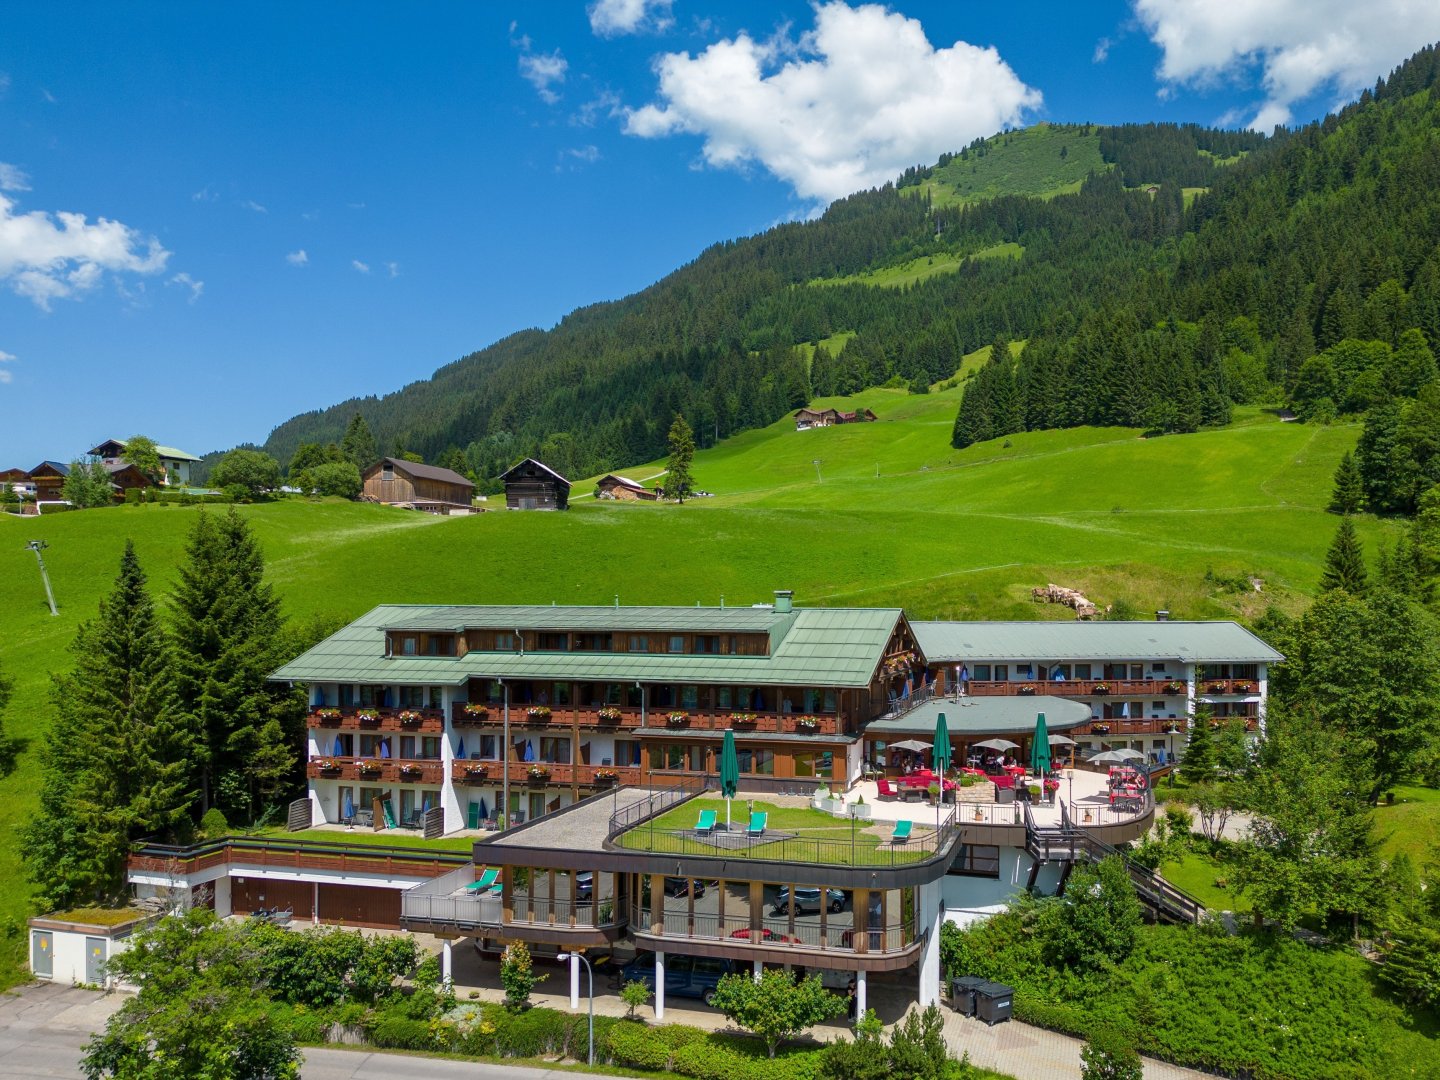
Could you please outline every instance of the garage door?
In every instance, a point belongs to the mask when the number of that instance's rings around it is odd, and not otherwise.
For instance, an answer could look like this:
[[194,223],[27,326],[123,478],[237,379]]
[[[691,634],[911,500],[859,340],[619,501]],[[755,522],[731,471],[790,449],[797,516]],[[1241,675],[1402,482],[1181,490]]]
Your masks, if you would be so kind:
[[377,928],[400,928],[401,890],[363,886],[321,884],[319,891],[320,918],[321,922]]

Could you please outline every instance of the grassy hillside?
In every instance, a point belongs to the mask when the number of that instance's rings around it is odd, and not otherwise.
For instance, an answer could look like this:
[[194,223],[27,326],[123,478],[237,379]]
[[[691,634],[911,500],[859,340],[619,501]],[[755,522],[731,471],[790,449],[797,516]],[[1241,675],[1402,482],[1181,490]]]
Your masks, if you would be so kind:
[[941,253],[916,258],[894,265],[843,277],[814,279],[807,284],[814,286],[830,286],[856,284],[888,288],[899,288],[915,284],[937,275],[955,272],[968,261],[995,258],[1020,258],[1025,250],[1020,244],[1005,242],[983,248],[967,256],[954,253]]
[[[749,603],[767,599],[772,588],[791,587],[802,605],[899,604],[919,617],[1064,618],[1068,612],[1030,604],[1029,586],[1055,581],[1082,588],[1100,603],[1125,600],[1141,613],[1164,606],[1182,617],[1252,612],[1272,598],[1293,606],[1314,586],[1336,519],[1322,512],[1336,460],[1357,438],[1357,428],[1284,425],[1257,411],[1230,429],[1144,441],[1126,428],[1033,432],[955,452],[947,443],[960,390],[919,396],[884,389],[819,403],[875,409],[878,423],[796,432],[788,419],[697,454],[695,479],[717,497],[673,506],[599,504],[581,497],[570,514],[491,513],[449,520],[362,504],[286,502],[242,508],[264,546],[272,576],[290,613],[354,616],[381,602],[612,603]],[[113,580],[123,542],[131,537],[158,592],[169,591],[196,509],[153,504],[27,519],[0,516],[0,667],[17,682],[5,726],[27,744],[16,772],[0,781],[0,920],[12,962],[21,956],[26,903],[16,831],[32,807],[38,774],[32,749],[49,720],[48,673],[67,664],[66,646]],[[1267,582],[1265,596],[1217,594],[1204,578],[1210,568],[1223,575],[1253,573]],[[26,540],[43,538],[61,616],[50,617]],[[1361,526],[1372,550],[1383,523],[1367,520]],[[664,462],[626,468],[637,477],[660,471]]]
[[982,152],[970,151],[937,168],[932,177],[922,182],[917,190],[928,194],[937,208],[1004,195],[1030,195],[1047,198],[1077,190],[1089,172],[1103,172],[1111,168],[1101,157],[1099,130],[1039,124],[1025,129],[999,134],[986,141]]

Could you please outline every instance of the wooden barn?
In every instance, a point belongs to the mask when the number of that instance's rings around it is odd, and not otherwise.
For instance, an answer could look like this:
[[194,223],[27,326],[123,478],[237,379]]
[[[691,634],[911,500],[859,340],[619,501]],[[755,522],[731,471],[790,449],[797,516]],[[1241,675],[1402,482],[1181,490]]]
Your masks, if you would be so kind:
[[597,483],[595,495],[596,499],[605,499],[623,501],[655,501],[659,498],[656,492],[631,479],[610,473]]
[[363,498],[389,505],[399,505],[430,512],[444,514],[456,509],[472,510],[474,483],[452,470],[386,457],[363,472]]
[[797,430],[805,430],[816,427],[824,427],[861,422],[873,422],[878,418],[870,409],[862,409],[852,412],[845,412],[830,408],[816,410],[807,407],[799,410],[794,414]]
[[118,460],[111,462],[107,461],[105,465],[111,485],[115,490],[116,496],[123,499],[125,492],[132,488],[144,489],[152,486],[149,480],[140,470],[130,463]]
[[30,471],[29,476],[34,486],[36,502],[49,502],[62,500],[62,490],[64,482],[69,473],[69,466],[59,462],[46,460]]
[[507,509],[532,510],[568,510],[569,481],[551,468],[532,458],[527,458],[516,465],[502,475],[505,488]]

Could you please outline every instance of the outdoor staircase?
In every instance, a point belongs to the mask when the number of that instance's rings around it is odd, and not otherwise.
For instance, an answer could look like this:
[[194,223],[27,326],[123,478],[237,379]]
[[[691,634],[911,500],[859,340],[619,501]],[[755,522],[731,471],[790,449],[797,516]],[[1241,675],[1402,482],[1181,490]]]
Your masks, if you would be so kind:
[[1027,888],[1033,888],[1041,865],[1053,862],[1064,863],[1059,890],[1062,894],[1073,865],[1081,859],[1098,862],[1112,855],[1121,858],[1137,897],[1160,921],[1197,924],[1206,912],[1203,904],[1194,897],[1170,884],[1154,872],[1133,862],[1119,849],[1096,838],[1088,831],[1073,825],[1063,804],[1061,808],[1061,824],[1057,826],[1041,826],[1036,824],[1028,804],[1023,804],[1026,830],[1026,850],[1033,859]]

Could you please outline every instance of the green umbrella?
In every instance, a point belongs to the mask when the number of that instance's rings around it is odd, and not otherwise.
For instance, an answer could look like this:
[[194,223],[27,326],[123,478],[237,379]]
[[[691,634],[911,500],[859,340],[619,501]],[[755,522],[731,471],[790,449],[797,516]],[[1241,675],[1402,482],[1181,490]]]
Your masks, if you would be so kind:
[[932,769],[941,776],[949,769],[951,762],[951,744],[945,715],[942,711],[937,717],[932,754]]
[[1037,713],[1036,727],[1032,743],[1030,762],[1031,770],[1038,776],[1048,772],[1051,766],[1051,755],[1045,713]]
[[733,730],[728,729],[724,732],[719,773],[721,794],[726,800],[726,826],[728,832],[730,825],[730,801],[738,793],[739,770]]

